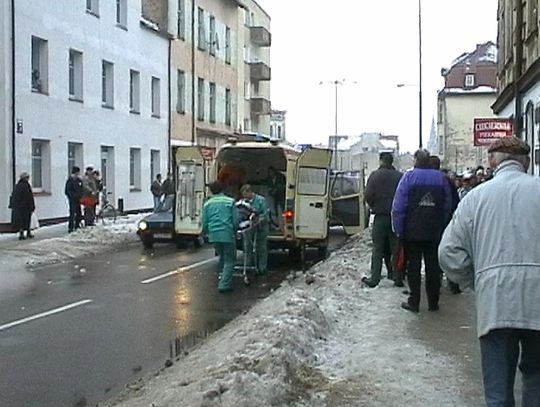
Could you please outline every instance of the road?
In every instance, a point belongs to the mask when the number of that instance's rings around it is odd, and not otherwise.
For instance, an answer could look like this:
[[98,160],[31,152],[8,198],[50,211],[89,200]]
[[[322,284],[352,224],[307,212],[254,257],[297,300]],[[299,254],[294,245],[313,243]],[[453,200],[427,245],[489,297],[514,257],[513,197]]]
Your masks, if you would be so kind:
[[[35,280],[31,289],[0,300],[0,405],[13,407],[44,406],[77,406],[94,405],[115,395],[128,384],[160,368],[166,360],[185,352],[207,336],[250,308],[257,300],[266,296],[280,284],[291,268],[287,254],[277,252],[271,256],[270,275],[256,280],[250,287],[245,287],[240,276],[235,278],[235,292],[223,295],[217,294],[216,259],[211,248],[178,250],[172,245],[157,245],[151,252],[138,247],[73,262],[45,267],[35,270]],[[346,238],[341,232],[331,238],[331,248],[340,245]]]

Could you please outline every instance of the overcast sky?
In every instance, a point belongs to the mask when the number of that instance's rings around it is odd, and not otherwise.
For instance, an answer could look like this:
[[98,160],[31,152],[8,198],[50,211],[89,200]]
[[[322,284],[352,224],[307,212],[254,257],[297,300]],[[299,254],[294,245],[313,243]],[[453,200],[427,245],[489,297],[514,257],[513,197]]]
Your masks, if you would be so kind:
[[[340,89],[339,133],[348,135],[371,131],[400,135],[402,151],[415,149],[418,144],[418,79],[418,0],[258,0],[271,16],[273,37],[272,52],[272,108],[288,110],[287,133],[289,140],[304,143],[327,143],[327,136],[334,133],[334,90],[332,85],[318,85],[322,81],[345,79],[351,82]],[[474,50],[476,45],[490,40],[495,42],[497,33],[497,0],[423,0],[424,86],[424,145],[427,145],[432,119],[436,113],[436,91],[442,87],[441,68],[450,66],[452,60],[464,52]],[[397,89],[397,83],[405,83],[413,86]]]

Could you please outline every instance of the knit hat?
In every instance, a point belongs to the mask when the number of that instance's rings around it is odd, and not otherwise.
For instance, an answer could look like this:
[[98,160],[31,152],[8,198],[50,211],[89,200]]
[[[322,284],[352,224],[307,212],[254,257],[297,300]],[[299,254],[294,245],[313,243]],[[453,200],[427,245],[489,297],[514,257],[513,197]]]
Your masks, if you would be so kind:
[[499,152],[504,153],[515,155],[528,155],[531,150],[528,144],[522,140],[514,136],[508,137],[501,138],[494,142],[488,149],[489,153]]
[[27,172],[22,172],[20,175],[20,179],[29,179],[30,177],[29,173]]

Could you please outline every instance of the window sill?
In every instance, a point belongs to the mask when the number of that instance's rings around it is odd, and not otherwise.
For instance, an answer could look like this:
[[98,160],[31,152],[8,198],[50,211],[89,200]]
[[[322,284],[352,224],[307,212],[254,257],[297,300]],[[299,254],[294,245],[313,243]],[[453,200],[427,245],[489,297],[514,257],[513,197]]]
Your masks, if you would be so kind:
[[108,109],[110,110],[114,110],[114,106],[107,104],[102,104],[102,108]]
[[177,114],[181,115],[185,115],[186,113],[186,111],[184,110],[177,110],[177,112],[176,110]]
[[99,18],[100,18],[100,17],[99,13],[95,12],[96,11],[88,10],[87,8],[86,13],[94,17]]
[[136,110],[130,110],[130,114],[139,115],[141,114],[140,111]]
[[41,91],[36,89],[32,89],[32,93],[40,94],[45,96],[49,96],[49,93],[45,91]]
[[128,30],[127,26],[123,24],[119,23],[116,23],[116,27],[123,30],[127,32]]
[[67,99],[70,101],[83,104],[84,103],[83,99],[75,97],[76,96],[71,96]]
[[140,188],[131,187],[130,190],[130,192],[142,192],[142,189]]
[[36,191],[32,193],[34,194],[33,195],[37,197],[42,196],[52,196],[52,193],[45,191]]
[[158,114],[152,114],[151,117],[156,119],[160,119],[162,117]]

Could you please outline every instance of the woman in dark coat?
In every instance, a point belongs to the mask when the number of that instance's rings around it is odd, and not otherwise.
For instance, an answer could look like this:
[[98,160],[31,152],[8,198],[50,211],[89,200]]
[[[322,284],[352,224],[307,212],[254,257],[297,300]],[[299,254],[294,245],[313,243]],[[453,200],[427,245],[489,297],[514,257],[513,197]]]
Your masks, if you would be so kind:
[[[32,238],[33,236],[30,229],[31,216],[35,209],[35,205],[34,198],[31,186],[29,182],[30,175],[25,172],[20,175],[20,179],[13,190],[11,205],[12,211],[12,221],[16,229],[19,233],[19,240],[23,240],[27,238]],[[24,231],[26,231],[26,236],[25,238]]]

